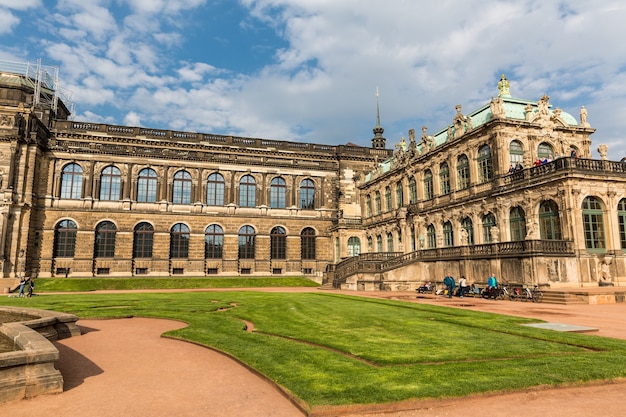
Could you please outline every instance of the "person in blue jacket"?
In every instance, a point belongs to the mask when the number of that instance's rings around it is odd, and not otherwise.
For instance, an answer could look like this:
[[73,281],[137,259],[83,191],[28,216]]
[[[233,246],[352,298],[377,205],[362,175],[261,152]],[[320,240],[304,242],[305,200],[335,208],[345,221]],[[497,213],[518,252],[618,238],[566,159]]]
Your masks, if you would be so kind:
[[452,298],[456,284],[454,279],[448,272],[447,274],[444,278],[443,282],[446,287],[448,291],[448,298]]

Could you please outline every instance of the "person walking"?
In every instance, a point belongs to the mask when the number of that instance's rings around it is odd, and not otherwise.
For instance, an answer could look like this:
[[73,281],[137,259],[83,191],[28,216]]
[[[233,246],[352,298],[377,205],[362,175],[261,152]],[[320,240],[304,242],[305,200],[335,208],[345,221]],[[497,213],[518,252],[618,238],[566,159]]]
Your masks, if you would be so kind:
[[467,287],[467,282],[464,276],[461,276],[459,280],[459,292],[460,298],[464,298],[465,293],[466,295]]
[[456,284],[454,279],[448,272],[447,274],[444,278],[443,282],[448,291],[448,298],[452,298],[453,293],[456,286]]
[[22,277],[19,284],[19,290],[18,297],[24,297],[24,291],[26,283],[26,279],[23,277]]
[[487,281],[487,285],[488,297],[493,297],[495,300],[496,296],[496,292],[498,287],[497,279],[494,273],[492,273],[488,279]]

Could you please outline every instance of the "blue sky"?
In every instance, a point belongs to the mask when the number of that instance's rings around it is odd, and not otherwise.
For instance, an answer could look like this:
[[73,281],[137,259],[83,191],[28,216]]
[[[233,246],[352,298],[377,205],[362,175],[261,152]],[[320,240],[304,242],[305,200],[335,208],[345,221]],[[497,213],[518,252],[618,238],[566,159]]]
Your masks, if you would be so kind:
[[597,131],[592,137],[593,157],[599,144],[608,144],[610,160],[626,157],[626,81],[626,2],[619,0],[571,1],[519,0],[466,0],[434,2],[401,0],[0,0],[0,61],[36,62],[59,68],[60,86],[74,104],[74,120],[320,143],[370,145],[376,118],[376,87],[380,89],[380,111],[389,149],[413,128],[419,132],[426,125],[432,134],[451,122],[458,103],[466,114],[485,104],[497,93],[497,81],[503,72],[511,80],[511,95],[533,101],[548,93],[551,104],[577,117],[582,104],[588,109],[588,121]]

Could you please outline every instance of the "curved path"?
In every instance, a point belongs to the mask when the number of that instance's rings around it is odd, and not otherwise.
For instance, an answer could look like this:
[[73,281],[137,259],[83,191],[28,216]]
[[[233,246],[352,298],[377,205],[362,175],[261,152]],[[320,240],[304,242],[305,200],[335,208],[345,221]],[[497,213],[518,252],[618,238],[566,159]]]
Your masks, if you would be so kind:
[[[62,357],[56,364],[65,377],[65,391],[59,394],[0,404],[0,416],[23,417],[56,415],[71,417],[147,416],[274,417],[299,417],[304,415],[271,384],[227,356],[193,344],[160,337],[163,332],[182,327],[183,323],[165,320],[134,318],[115,320],[82,320],[78,322],[85,335],[56,342]],[[506,416],[522,413],[527,417],[564,416],[622,416],[626,414],[626,403],[623,399],[626,383],[622,382],[573,388],[534,390],[517,393],[456,399],[419,401],[397,404],[395,410],[347,409],[341,415],[337,409],[327,415],[386,417],[451,416],[481,417],[486,416]],[[539,317],[543,320],[597,327],[599,336],[626,338],[626,304],[569,306],[474,299],[416,298],[414,293],[362,293],[346,292],[346,294],[398,299],[530,317]]]

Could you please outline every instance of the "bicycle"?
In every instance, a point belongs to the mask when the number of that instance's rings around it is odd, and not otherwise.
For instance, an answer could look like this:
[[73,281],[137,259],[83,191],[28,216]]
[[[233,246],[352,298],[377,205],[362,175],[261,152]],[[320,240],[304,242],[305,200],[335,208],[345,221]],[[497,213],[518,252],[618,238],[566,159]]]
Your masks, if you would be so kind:
[[532,290],[530,290],[532,299],[532,301],[537,303],[541,303],[543,299],[543,294],[539,288],[536,284]]

